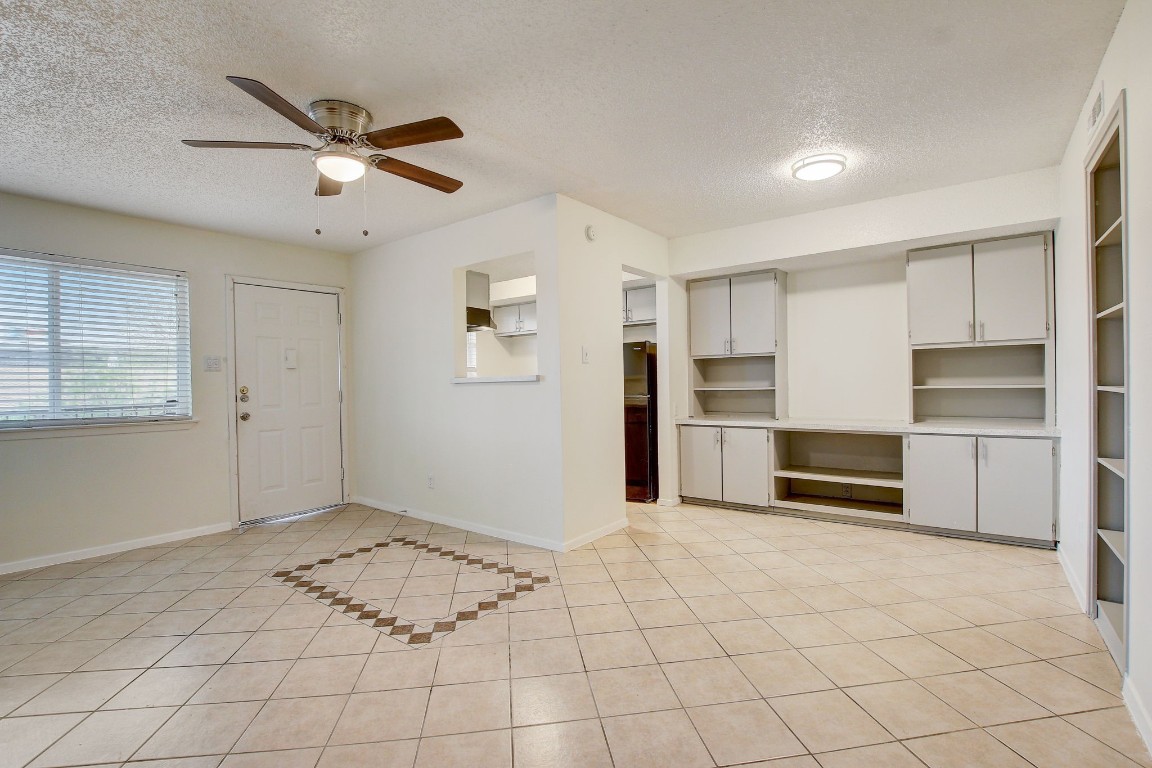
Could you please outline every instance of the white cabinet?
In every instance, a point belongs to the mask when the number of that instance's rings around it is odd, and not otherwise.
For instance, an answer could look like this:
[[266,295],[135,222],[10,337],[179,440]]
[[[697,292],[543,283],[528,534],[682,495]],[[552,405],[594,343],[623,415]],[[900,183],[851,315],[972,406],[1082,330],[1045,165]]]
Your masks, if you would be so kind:
[[623,292],[623,319],[625,323],[651,323],[656,321],[656,289],[653,285],[649,287],[629,289]]
[[686,497],[758,506],[769,506],[769,433],[768,429],[685,425],[680,427],[681,479],[681,494]]
[[1046,234],[915,251],[908,254],[907,271],[910,340],[913,345],[1045,340],[1048,336],[1048,259]]
[[776,278],[774,273],[762,273],[735,277],[693,281],[689,286],[690,346],[692,356],[751,355],[773,354],[776,350]]
[[722,428],[722,454],[723,502],[760,506],[769,506],[769,451],[768,430],[757,428]]
[[722,469],[722,428],[710,426],[680,426],[681,494],[688,497],[721,501],[723,494]]
[[978,473],[978,531],[982,533],[1043,540],[1053,540],[1054,480],[1055,461],[1053,443],[1049,440],[1020,438],[980,438]]
[[1047,276],[1045,236],[1037,235],[973,244],[973,259],[974,309],[977,341],[1007,341],[1041,339],[1047,337]]
[[969,436],[911,435],[909,439],[908,465],[906,474],[908,505],[908,521],[915,525],[966,531],[977,531],[977,468],[978,438]]
[[911,344],[939,344],[968,342],[974,340],[972,263],[971,246],[966,244],[913,252],[909,254],[907,268],[907,286],[909,301],[909,328]]
[[502,336],[523,335],[536,333],[537,329],[536,314],[536,302],[492,307],[492,313],[496,326],[496,336]]
[[909,522],[917,525],[1047,541],[1053,540],[1055,459],[1052,440],[1030,438],[911,435],[909,443],[907,482],[908,490]]

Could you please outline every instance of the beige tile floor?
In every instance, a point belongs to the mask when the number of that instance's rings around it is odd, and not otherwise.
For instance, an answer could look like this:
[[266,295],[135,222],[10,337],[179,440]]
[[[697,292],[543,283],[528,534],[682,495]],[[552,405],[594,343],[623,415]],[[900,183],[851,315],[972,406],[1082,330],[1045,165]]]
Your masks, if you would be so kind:
[[[571,553],[558,554],[354,505],[313,517],[0,577],[0,768],[94,765],[166,768],[257,768],[563,766],[758,766],[775,768],[1152,766],[1119,697],[1120,678],[1091,622],[1078,611],[1053,552],[779,516],[696,507],[630,506],[631,527]],[[553,583],[426,645],[412,646],[270,578],[268,573],[385,540],[404,535],[552,577]],[[418,624],[458,611],[508,586],[504,577],[390,549],[324,567],[324,583]]]

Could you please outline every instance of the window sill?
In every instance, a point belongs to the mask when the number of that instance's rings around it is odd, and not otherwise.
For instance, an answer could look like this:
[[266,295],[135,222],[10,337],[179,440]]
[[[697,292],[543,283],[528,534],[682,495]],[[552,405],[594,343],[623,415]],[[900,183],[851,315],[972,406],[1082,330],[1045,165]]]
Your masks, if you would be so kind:
[[59,425],[35,427],[20,427],[0,428],[0,442],[15,440],[52,438],[64,438],[88,436],[175,431],[189,430],[199,423],[199,419],[190,419],[126,422],[105,424]]

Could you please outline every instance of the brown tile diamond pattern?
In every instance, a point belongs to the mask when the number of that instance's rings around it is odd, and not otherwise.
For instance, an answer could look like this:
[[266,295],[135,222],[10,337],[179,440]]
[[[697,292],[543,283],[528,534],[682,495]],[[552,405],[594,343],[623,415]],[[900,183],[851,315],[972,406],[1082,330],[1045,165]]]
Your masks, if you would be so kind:
[[[445,547],[432,545],[410,537],[391,537],[385,541],[340,553],[298,566],[291,570],[276,570],[269,575],[303,594],[391,637],[413,646],[428,644],[494,611],[516,599],[550,583],[550,577],[528,570]],[[308,576],[321,566],[338,565],[353,558],[392,547],[409,547],[418,553],[434,556],[473,568],[480,572],[497,574],[508,578],[508,586],[468,607],[431,622],[419,623],[407,620]]]

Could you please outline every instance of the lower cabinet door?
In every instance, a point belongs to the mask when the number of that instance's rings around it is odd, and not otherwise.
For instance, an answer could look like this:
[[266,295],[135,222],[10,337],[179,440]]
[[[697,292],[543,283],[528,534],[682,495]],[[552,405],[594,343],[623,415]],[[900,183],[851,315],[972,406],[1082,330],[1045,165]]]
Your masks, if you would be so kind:
[[761,428],[727,428],[722,429],[723,465],[723,498],[725,502],[769,507],[769,465],[768,430]]
[[977,531],[977,438],[967,436],[911,435],[906,476],[906,493],[908,498],[909,524],[956,530]]
[[680,438],[680,464],[681,496],[718,501],[723,500],[721,428],[709,426],[681,426],[679,430]]
[[1053,540],[1054,504],[1054,474],[1055,466],[1052,441],[1044,439],[1012,438],[979,438],[978,531],[984,533],[1049,541]]

